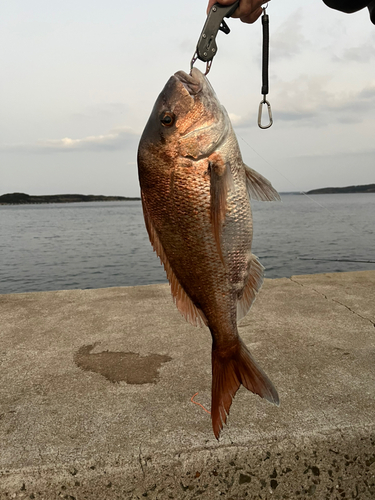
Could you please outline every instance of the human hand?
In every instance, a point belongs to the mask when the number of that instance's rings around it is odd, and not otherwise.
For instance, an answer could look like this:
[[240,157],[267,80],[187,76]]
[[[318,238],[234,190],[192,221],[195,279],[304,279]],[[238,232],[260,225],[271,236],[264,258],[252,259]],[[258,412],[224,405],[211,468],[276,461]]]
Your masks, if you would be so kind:
[[[261,16],[262,12],[262,5],[268,2],[264,0],[240,0],[239,6],[231,17],[240,18],[241,21],[245,23],[253,23]],[[234,0],[209,0],[207,10],[207,14],[215,3],[219,3],[222,5],[229,5],[234,3]]]

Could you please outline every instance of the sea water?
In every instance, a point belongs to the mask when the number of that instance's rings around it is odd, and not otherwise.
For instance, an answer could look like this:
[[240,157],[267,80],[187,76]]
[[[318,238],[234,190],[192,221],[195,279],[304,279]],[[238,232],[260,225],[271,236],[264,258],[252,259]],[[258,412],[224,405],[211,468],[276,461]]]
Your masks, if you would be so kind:
[[[156,255],[152,250],[144,224],[140,200],[124,202],[106,202],[0,206],[0,294],[11,293],[142,285],[166,282],[165,273]],[[311,196],[295,195],[282,195],[282,203],[253,202],[254,235],[253,251],[266,269],[265,276],[269,278],[289,277],[293,275],[375,269],[375,194],[336,194]]]

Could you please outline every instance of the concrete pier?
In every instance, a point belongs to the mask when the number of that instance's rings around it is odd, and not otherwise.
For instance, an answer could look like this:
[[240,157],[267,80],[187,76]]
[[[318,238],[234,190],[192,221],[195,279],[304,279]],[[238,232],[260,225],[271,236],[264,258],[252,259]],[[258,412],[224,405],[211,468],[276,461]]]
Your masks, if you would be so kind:
[[252,309],[239,325],[240,335],[278,389],[281,405],[277,408],[242,388],[236,396],[219,442],[214,438],[209,414],[191,402],[191,397],[209,409],[211,384],[211,341],[209,331],[191,326],[181,317],[174,305],[167,285],[0,295],[0,498],[49,499],[227,499],[375,499],[375,271],[360,272],[301,276],[266,281]]

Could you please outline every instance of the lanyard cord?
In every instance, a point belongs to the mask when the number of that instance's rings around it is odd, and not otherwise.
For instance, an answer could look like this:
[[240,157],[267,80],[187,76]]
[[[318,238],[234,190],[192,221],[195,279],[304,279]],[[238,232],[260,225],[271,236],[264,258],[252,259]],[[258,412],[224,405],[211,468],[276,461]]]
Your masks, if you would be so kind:
[[[261,93],[263,96],[263,100],[260,102],[258,114],[258,125],[261,129],[265,129],[270,128],[273,122],[271,107],[270,103],[265,99],[269,91],[269,80],[268,76],[269,58],[269,17],[266,13],[267,6],[263,8],[262,23],[263,40],[262,51],[262,84]],[[262,112],[264,103],[267,106],[269,121],[268,125],[262,125]]]
[[262,87],[261,92],[265,98],[269,91],[268,71],[269,59],[269,16],[265,13],[265,9],[263,9],[262,24],[263,37],[262,58]]

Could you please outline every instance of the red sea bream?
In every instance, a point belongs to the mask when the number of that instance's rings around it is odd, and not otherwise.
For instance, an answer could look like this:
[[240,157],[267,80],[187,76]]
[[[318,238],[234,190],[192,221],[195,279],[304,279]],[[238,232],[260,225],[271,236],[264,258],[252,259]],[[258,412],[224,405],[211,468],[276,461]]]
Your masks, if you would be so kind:
[[272,383],[255,361],[239,335],[236,322],[247,314],[263,282],[263,268],[251,250],[253,232],[250,198],[267,201],[279,200],[279,195],[265,178],[245,165],[229,118],[207,79],[198,69],[193,68],[191,76],[181,71],[170,78],[157,99],[139,144],[138,159],[139,176],[145,222],[152,245],[164,265],[176,305],[185,318],[194,325],[207,325],[212,335],[212,392],[211,415],[214,434],[218,438],[227,417],[233,398],[241,384],[251,391],[278,405],[278,394]]

